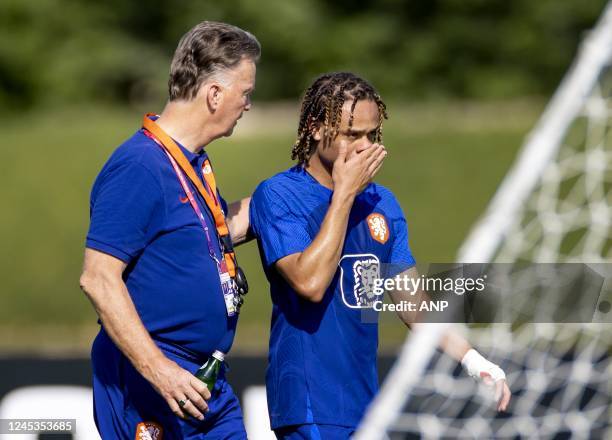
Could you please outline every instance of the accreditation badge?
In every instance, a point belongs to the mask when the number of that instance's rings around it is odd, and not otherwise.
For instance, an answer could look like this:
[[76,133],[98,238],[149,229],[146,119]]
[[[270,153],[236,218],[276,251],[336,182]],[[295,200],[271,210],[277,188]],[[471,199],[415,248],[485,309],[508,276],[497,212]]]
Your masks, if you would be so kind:
[[234,299],[236,295],[235,284],[228,271],[225,261],[221,261],[218,266],[219,270],[220,281],[227,313],[228,317],[234,316],[237,312],[237,311]]

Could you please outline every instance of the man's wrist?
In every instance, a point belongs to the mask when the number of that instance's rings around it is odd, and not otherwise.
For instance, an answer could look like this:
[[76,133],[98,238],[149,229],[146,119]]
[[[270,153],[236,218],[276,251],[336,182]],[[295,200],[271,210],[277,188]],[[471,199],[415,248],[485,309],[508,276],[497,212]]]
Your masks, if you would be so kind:
[[504,371],[497,365],[489,361],[472,348],[465,354],[461,362],[462,365],[469,375],[477,379],[482,379],[482,374],[486,374],[490,376],[492,380],[496,381],[506,378]]
[[150,356],[143,358],[133,366],[145,377],[150,378],[157,372],[164,368],[165,366],[170,360],[159,350],[157,353],[154,353]]
[[348,204],[352,205],[353,202],[358,192],[357,188],[353,189],[335,188],[332,197],[332,203]]

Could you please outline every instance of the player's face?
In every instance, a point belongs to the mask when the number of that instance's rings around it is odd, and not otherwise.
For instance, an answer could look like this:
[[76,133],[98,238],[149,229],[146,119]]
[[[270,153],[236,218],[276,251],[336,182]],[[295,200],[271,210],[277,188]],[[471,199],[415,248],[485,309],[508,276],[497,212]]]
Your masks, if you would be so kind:
[[[331,166],[336,159],[341,145],[346,144],[348,156],[355,150],[360,151],[369,147],[375,142],[377,130],[379,126],[379,112],[377,104],[371,100],[359,100],[354,108],[352,126],[349,127],[350,112],[353,100],[344,102],[338,135],[331,141],[329,146],[325,147],[323,142],[319,142],[318,153],[323,163]],[[314,139],[319,138],[324,133],[321,128]]]
[[224,136],[230,136],[244,111],[250,110],[251,106],[251,94],[255,87],[256,66],[252,60],[244,59],[235,68],[227,72],[224,76],[224,82],[228,85],[222,86],[221,94],[222,98],[217,109],[218,115],[217,115],[219,124],[224,132]]

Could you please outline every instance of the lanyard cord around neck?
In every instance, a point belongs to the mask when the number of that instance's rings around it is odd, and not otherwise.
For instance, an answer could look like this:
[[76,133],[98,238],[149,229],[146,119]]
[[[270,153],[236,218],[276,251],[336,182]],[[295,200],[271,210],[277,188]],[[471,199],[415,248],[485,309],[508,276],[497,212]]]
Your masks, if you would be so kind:
[[[201,224],[206,236],[209,254],[214,261],[218,264],[220,264],[213,247],[209,229],[204,217],[186,180],[178,165],[172,156],[164,149],[164,150],[170,161],[180,182],[183,189]],[[144,133],[148,135],[150,133],[146,132]],[[155,138],[151,138],[154,140],[157,142]],[[163,148],[159,143],[159,146]]]
[[[153,140],[161,147],[167,155],[188,198],[206,234],[210,256],[219,263],[213,250],[208,229],[202,213],[185,178],[184,173],[188,176],[204,200],[214,218],[218,236],[221,242],[224,262],[231,277],[235,277],[236,271],[235,255],[224,214],[217,200],[216,193],[216,182],[212,169],[203,172],[203,176],[211,190],[212,195],[207,191],[191,165],[174,140],[169,136],[149,117],[155,114],[146,114],[143,121],[143,127]],[[205,167],[210,168],[210,164],[206,163]]]

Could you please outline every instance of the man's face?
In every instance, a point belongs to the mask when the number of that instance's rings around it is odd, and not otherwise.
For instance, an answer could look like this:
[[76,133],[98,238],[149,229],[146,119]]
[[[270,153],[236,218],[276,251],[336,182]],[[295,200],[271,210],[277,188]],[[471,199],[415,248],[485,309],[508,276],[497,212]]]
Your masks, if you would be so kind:
[[221,85],[221,90],[218,107],[216,111],[216,118],[219,124],[224,131],[224,136],[230,136],[239,119],[244,111],[248,111],[251,107],[251,94],[255,87],[256,66],[252,60],[244,59],[233,69],[228,71],[223,74],[223,81],[224,85]]
[[[350,112],[353,100],[345,102],[342,108],[342,112],[338,135],[330,142],[329,146],[324,146],[324,142],[320,141],[317,148],[319,156],[324,164],[331,167],[336,159],[341,145],[346,144],[347,148],[347,155],[349,155],[355,150],[360,151],[370,146],[375,142],[377,130],[379,125],[379,112],[377,104],[371,100],[359,100],[354,108],[352,126],[349,127]],[[323,130],[322,126],[315,135],[315,140],[322,140]]]

